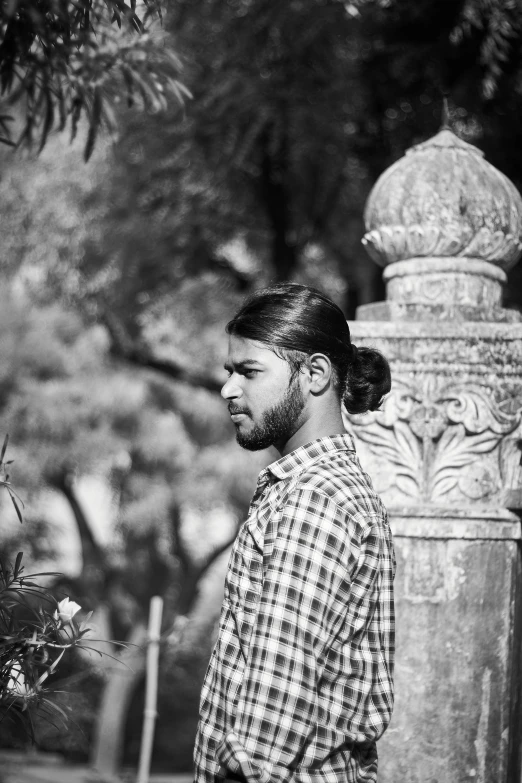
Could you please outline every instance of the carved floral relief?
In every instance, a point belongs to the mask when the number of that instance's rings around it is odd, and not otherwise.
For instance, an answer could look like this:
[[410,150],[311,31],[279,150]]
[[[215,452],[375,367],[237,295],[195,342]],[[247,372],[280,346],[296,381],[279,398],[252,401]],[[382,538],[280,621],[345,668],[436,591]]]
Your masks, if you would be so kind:
[[497,394],[476,382],[456,383],[446,376],[424,375],[410,380],[396,379],[381,411],[361,416],[346,415],[345,422],[348,430],[353,433],[363,465],[371,474],[377,489],[388,502],[402,501],[444,504],[459,501],[489,503],[504,490],[518,489],[522,484],[522,470],[519,456],[514,455],[522,443],[522,389],[516,393],[506,388]]
[[512,267],[521,254],[522,244],[516,235],[499,230],[494,231],[482,226],[475,234],[469,226],[457,225],[439,226],[435,224],[414,224],[406,226],[402,225],[384,226],[370,230],[364,236],[362,241],[372,259],[380,265],[384,265],[411,258],[424,256],[481,258],[506,268]]

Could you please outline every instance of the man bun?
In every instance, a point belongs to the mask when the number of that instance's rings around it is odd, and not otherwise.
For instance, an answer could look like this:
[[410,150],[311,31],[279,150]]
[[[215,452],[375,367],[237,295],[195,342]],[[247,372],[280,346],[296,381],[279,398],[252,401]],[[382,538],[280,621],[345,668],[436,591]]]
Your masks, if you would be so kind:
[[391,390],[391,374],[388,362],[382,353],[376,349],[364,347],[356,348],[353,344],[352,360],[347,367],[346,381],[343,402],[348,412],[352,414],[360,414],[379,409],[384,397]]

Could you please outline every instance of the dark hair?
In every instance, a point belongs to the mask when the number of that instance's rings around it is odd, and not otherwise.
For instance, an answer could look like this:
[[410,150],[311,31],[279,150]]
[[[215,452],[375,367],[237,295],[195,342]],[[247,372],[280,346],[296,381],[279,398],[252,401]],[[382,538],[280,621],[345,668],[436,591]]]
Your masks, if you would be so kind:
[[340,308],[326,296],[316,289],[302,285],[289,283],[276,285],[254,293],[244,304],[236,315],[226,326],[227,333],[263,343],[289,362],[293,372],[299,371],[310,355],[320,352],[329,358],[334,369],[339,395],[349,413],[355,414],[377,409],[391,387],[391,377],[389,364],[381,352],[375,349],[355,346],[351,343],[349,327]]

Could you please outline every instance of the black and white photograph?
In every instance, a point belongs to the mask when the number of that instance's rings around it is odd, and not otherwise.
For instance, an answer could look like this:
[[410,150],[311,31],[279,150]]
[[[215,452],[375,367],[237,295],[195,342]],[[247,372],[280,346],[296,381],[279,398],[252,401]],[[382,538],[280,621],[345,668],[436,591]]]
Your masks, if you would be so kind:
[[522,3],[518,0],[0,0],[0,783],[522,783]]

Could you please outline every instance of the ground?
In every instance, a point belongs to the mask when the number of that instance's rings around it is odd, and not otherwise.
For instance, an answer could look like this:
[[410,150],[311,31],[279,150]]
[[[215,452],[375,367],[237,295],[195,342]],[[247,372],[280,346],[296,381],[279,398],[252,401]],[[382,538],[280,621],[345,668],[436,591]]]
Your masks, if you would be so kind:
[[[120,778],[113,781],[102,781],[86,766],[77,765],[73,766],[64,763],[61,757],[53,754],[23,753],[12,751],[0,751],[0,783],[121,783],[128,783],[135,780],[136,770],[124,770]],[[192,783],[193,779],[192,775],[174,775],[159,774],[150,776],[149,783]]]

